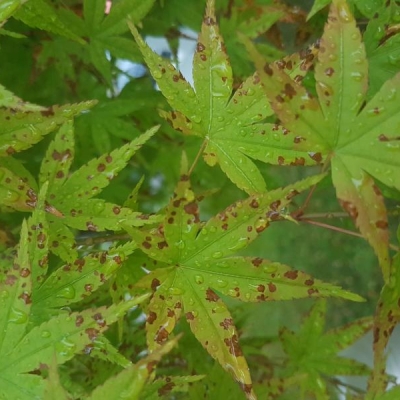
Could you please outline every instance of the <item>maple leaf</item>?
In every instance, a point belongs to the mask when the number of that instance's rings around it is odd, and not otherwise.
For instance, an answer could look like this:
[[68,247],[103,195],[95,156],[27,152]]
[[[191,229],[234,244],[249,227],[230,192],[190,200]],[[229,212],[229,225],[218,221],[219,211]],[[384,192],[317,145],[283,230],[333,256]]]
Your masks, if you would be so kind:
[[91,231],[120,230],[122,224],[138,226],[155,222],[154,217],[135,212],[128,208],[109,203],[102,199],[92,197],[101,192],[127,163],[133,154],[157,131],[158,127],[154,127],[136,139],[117,149],[96,159],[93,159],[73,173],[69,174],[69,170],[74,156],[74,140],[72,123],[66,123],[57,133],[54,140],[50,144],[42,163],[39,178],[40,183],[49,182],[48,201],[62,213],[62,218],[49,215],[50,231],[52,250],[62,258],[68,261],[72,261],[76,254],[68,255],[70,249],[75,247],[73,241],[73,236],[66,226],[78,229]]
[[129,309],[146,299],[148,295],[141,296],[129,301],[108,307],[104,307],[72,313],[63,313],[27,331],[31,316],[32,301],[34,297],[33,278],[33,271],[40,266],[31,263],[35,259],[32,250],[37,248],[41,251],[42,245],[40,235],[34,236],[28,227],[33,221],[23,221],[18,252],[13,267],[6,272],[6,280],[0,284],[0,321],[2,328],[0,334],[0,376],[1,398],[14,399],[18,398],[22,400],[41,398],[44,388],[44,382],[40,375],[29,373],[33,371],[39,371],[47,367],[46,363],[51,363],[55,356],[57,364],[62,364],[69,360],[77,353],[89,346],[114,322]]
[[[24,102],[3,87],[0,87],[0,93],[4,95],[0,110],[0,197],[2,205],[21,211],[31,211],[35,206],[37,197],[35,180],[20,162],[10,157],[15,153],[25,150],[42,140],[44,136],[54,131],[61,125],[83,111],[93,106],[96,102],[87,102],[62,106],[42,107]],[[58,213],[48,205],[48,212]]]
[[292,144],[281,150],[279,158],[274,160],[275,164],[289,164],[293,148],[303,153],[303,157],[311,154],[331,167],[333,183],[340,203],[353,219],[363,235],[374,249],[378,257],[386,280],[389,274],[387,215],[382,195],[374,182],[374,177],[388,186],[400,189],[400,152],[399,137],[396,128],[399,118],[397,103],[395,99],[400,85],[400,75],[385,83],[376,95],[364,106],[364,102],[368,85],[368,66],[360,33],[345,1],[335,0],[331,7],[328,21],[321,40],[315,72],[317,99],[308,93],[303,86],[293,80],[280,68],[279,63],[265,65],[255,58],[260,76],[273,108],[284,126],[291,131],[288,136],[292,138]]
[[134,61],[139,59],[139,54],[136,47],[132,41],[122,36],[128,29],[125,20],[128,16],[138,23],[150,10],[156,0],[124,0],[113,3],[109,14],[105,15],[106,0],[85,0],[83,3],[83,20],[74,13],[68,9],[64,9],[60,14],[69,25],[79,36],[88,38],[88,42],[85,47],[84,51],[79,53],[79,56],[91,62],[102,75],[110,86],[112,85],[112,75],[111,64],[107,58],[106,53],[109,52],[112,56],[122,59],[129,59]]
[[274,220],[279,219],[293,196],[319,182],[323,175],[311,177],[285,188],[254,196],[234,204],[204,224],[200,223],[198,206],[187,175],[183,174],[172,199],[166,209],[163,224],[158,228],[143,231],[126,228],[142,251],[151,258],[167,265],[151,272],[139,281],[135,286],[155,290],[147,310],[147,337],[149,349],[153,349],[167,340],[183,312],[198,342],[238,381],[248,397],[253,398],[251,381],[246,361],[243,356],[235,326],[229,311],[217,292],[247,302],[267,301],[320,296],[338,296],[358,301],[359,297],[332,285],[319,281],[300,271],[293,270],[285,265],[258,258],[231,256],[251,242]]
[[[208,0],[207,8],[193,61],[193,72],[194,88],[190,85],[173,65],[153,52],[141,38],[133,24],[129,24],[136,41],[153,76],[174,112],[170,113],[161,112],[161,115],[168,119],[176,130],[204,138],[203,145],[205,162],[211,166],[218,164],[233,183],[250,194],[262,192],[266,189],[264,179],[252,159],[270,163],[279,157],[287,131],[277,125],[263,122],[272,112],[264,93],[257,73],[250,77],[232,94],[233,82],[232,71],[216,21],[214,11],[214,1]],[[289,157],[292,164],[316,165],[320,160],[311,156],[301,160],[294,149]]]
[[[116,398],[114,397],[135,399],[142,398],[149,399],[148,395],[141,397],[146,384],[151,381],[151,377],[156,365],[161,359],[165,355],[170,352],[177,342],[177,338],[169,341],[155,351],[143,358],[137,363],[126,368],[117,375],[110,378],[103,384],[97,387],[87,398],[87,400],[95,400],[99,398]],[[166,383],[167,388],[162,382],[158,389],[168,394],[175,385],[174,381],[181,385],[185,382],[190,382],[200,379],[197,377],[174,377]]]
[[303,395],[308,391],[316,394],[317,398],[329,400],[326,383],[323,376],[346,375],[368,375],[370,371],[369,367],[357,361],[337,356],[338,352],[348,347],[372,328],[373,317],[365,317],[338,328],[323,333],[326,313],[326,300],[319,300],[313,307],[309,315],[305,320],[299,332],[295,333],[285,328],[281,330],[280,337],[283,347],[289,358],[287,365],[287,372],[289,376],[295,373],[306,374],[307,378],[300,381]]

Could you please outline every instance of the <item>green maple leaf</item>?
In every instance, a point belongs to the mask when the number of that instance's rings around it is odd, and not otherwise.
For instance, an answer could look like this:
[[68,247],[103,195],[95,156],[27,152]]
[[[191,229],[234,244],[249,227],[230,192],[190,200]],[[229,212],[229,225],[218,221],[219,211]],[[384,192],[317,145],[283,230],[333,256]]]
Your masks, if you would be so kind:
[[139,54],[136,47],[132,41],[122,36],[128,29],[125,20],[128,16],[138,23],[150,10],[156,0],[123,0],[113,4],[108,15],[105,14],[106,0],[85,0],[83,3],[83,19],[80,18],[70,10],[63,10],[62,14],[63,18],[69,25],[79,36],[88,38],[88,42],[84,52],[80,53],[81,58],[87,59],[93,64],[102,75],[111,87],[112,75],[111,64],[107,58],[106,51],[116,58],[129,59],[135,61],[139,60]]
[[296,194],[319,182],[323,175],[315,176],[285,188],[254,196],[234,204],[204,224],[200,223],[198,206],[187,175],[183,174],[173,198],[167,207],[163,223],[159,228],[143,231],[127,229],[143,252],[156,261],[164,263],[165,267],[152,271],[137,283],[138,287],[151,288],[155,291],[147,310],[147,337],[149,349],[154,349],[168,338],[182,314],[186,317],[192,331],[204,348],[238,381],[249,398],[254,398],[246,360],[241,351],[235,326],[229,311],[217,292],[247,302],[267,301],[319,296],[338,296],[355,300],[360,298],[335,286],[319,281],[300,271],[292,270],[286,265],[257,258],[232,256],[236,252],[249,244],[269,225],[270,221],[280,218],[282,211]]
[[[203,138],[204,160],[211,166],[218,164],[233,183],[250,194],[262,192],[266,189],[264,179],[252,159],[269,162],[277,159],[281,151],[282,144],[280,140],[281,136],[285,137],[286,130],[276,125],[262,122],[273,113],[268,104],[257,73],[250,77],[232,95],[233,85],[232,70],[219,32],[214,13],[214,1],[208,0],[206,12],[193,61],[193,72],[194,88],[190,85],[173,65],[150,50],[138,33],[134,26],[130,24],[131,30],[149,68],[164,95],[174,111],[170,113],[161,112],[161,115],[168,119],[176,130]],[[311,157],[301,161],[302,164],[314,165],[320,161]],[[293,149],[290,159],[293,164],[299,164],[298,153]]]
[[[32,217],[28,222],[24,221],[22,225],[21,236],[18,252],[13,265],[5,274],[5,279],[0,285],[0,321],[2,328],[0,335],[0,399],[41,399],[45,387],[44,380],[38,375],[28,373],[45,367],[46,363],[50,364],[55,357],[57,364],[62,364],[69,360],[77,353],[82,351],[86,346],[91,347],[94,340],[128,310],[149,296],[145,295],[121,304],[73,313],[63,313],[29,330],[27,329],[30,322],[35,286],[33,279],[35,275],[35,270],[41,266],[35,263],[38,258],[35,254],[36,250],[42,251],[44,232],[35,235],[36,226],[32,224],[36,219]],[[40,207],[44,208],[43,198]]]
[[[21,211],[32,211],[36,204],[37,199],[36,184],[30,174],[21,163],[9,156],[27,149],[42,140],[44,136],[54,131],[62,124],[81,112],[93,106],[95,102],[88,102],[63,106],[41,107],[23,101],[1,86],[0,93],[3,96],[0,111],[0,201],[2,205]],[[57,212],[48,205],[48,212]]]
[[67,226],[77,229],[93,231],[116,230],[122,229],[121,224],[137,226],[155,222],[154,217],[135,212],[128,208],[119,206],[94,197],[101,192],[127,163],[134,153],[157,131],[158,127],[154,127],[136,139],[117,149],[98,158],[93,159],[73,173],[69,173],[74,154],[74,139],[72,123],[66,123],[57,133],[55,139],[50,143],[40,170],[39,183],[49,182],[49,187],[47,195],[48,201],[62,214],[57,216],[49,216],[52,250],[63,259],[71,261],[75,258],[76,252],[69,254],[71,248],[74,248],[73,237]]
[[373,317],[362,318],[337,329],[332,329],[323,333],[325,321],[326,307],[326,300],[319,300],[313,307],[309,315],[305,320],[299,332],[295,333],[284,327],[279,334],[284,349],[289,358],[287,365],[287,373],[289,377],[295,373],[305,374],[307,378],[300,381],[302,393],[310,392],[316,395],[318,399],[329,399],[327,388],[324,376],[345,375],[368,375],[370,371],[369,367],[357,361],[337,356],[338,352],[348,347],[372,328]]
[[378,256],[386,280],[389,274],[387,215],[382,195],[374,182],[374,178],[388,186],[400,189],[400,144],[396,126],[400,123],[396,98],[400,85],[400,75],[385,83],[376,95],[364,106],[364,102],[368,85],[368,65],[360,33],[345,1],[335,0],[332,5],[320,46],[315,72],[317,99],[309,94],[304,87],[294,81],[280,68],[279,63],[264,66],[255,56],[259,73],[273,108],[284,126],[290,131],[287,136],[292,140],[292,144],[286,141],[275,164],[289,164],[293,148],[303,153],[303,158],[307,158],[310,154],[330,165],[337,196],[342,206],[354,220],[363,235],[369,242]]

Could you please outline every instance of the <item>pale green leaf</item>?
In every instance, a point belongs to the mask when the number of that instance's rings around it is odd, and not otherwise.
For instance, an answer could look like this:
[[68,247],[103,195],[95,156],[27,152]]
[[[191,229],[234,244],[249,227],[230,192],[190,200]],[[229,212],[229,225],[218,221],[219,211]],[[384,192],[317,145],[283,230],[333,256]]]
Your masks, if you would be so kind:
[[[330,16],[322,37],[315,76],[318,97],[314,98],[303,87],[293,80],[275,64],[267,65],[257,65],[260,76],[275,111],[285,127],[296,134],[299,140],[294,146],[321,160],[327,159],[331,161],[332,177],[340,203],[353,219],[363,235],[369,242],[378,256],[385,279],[388,279],[388,271],[389,265],[387,219],[385,207],[379,190],[374,183],[372,177],[391,187],[400,188],[400,149],[397,128],[399,124],[397,114],[396,92],[400,84],[400,78],[396,76],[385,84],[370,102],[363,106],[366,96],[368,77],[368,68],[364,48],[356,22],[344,0],[334,0],[330,12]],[[282,151],[281,160],[285,165],[286,151]]]
[[0,107],[13,108],[11,109],[22,111],[44,111],[47,109],[44,107],[27,102],[25,102],[10,91],[6,89],[3,85],[0,85]]
[[140,394],[143,390],[144,386],[149,379],[154,367],[161,359],[165,354],[169,353],[176,344],[177,340],[171,340],[166,344],[139,361],[139,362],[123,370],[119,374],[108,379],[105,383],[94,390],[88,398],[88,400],[95,400],[100,398],[127,399],[135,400],[141,398]]

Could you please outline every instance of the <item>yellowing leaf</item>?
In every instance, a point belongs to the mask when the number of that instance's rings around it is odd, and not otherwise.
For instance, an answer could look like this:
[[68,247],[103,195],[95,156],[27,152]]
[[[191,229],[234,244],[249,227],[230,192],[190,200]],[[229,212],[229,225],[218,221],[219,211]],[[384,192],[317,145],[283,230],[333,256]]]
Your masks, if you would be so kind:
[[[331,7],[329,19],[322,37],[315,71],[317,98],[313,97],[298,83],[292,80],[277,64],[263,65],[256,60],[259,73],[273,108],[283,124],[298,139],[292,147],[307,152],[310,156],[330,163],[333,181],[339,201],[344,209],[350,214],[363,235],[374,249],[378,257],[386,280],[389,275],[387,217],[382,195],[374,182],[374,177],[386,185],[400,189],[400,148],[397,130],[398,121],[397,92],[400,88],[400,77],[396,76],[385,84],[370,102],[364,106],[368,80],[368,66],[360,33],[345,1],[335,0]],[[286,157],[292,153],[282,150],[280,164],[288,164]]]

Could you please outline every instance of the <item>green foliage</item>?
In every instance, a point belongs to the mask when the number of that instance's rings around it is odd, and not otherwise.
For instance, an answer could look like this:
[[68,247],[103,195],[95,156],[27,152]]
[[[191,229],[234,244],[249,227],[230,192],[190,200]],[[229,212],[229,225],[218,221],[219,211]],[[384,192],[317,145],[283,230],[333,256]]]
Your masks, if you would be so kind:
[[[360,390],[348,385],[346,399],[398,399],[399,385],[388,391],[387,346],[400,317],[400,258],[393,238],[399,215],[400,173],[398,25],[400,10],[396,1],[316,1],[307,9],[303,2],[227,0],[117,0],[111,1],[11,0],[0,4],[0,283],[0,399],[250,399],[338,399],[343,386],[337,376],[368,376],[368,385]],[[371,329],[374,337],[372,368],[340,354]],[[180,73],[181,39],[191,40],[195,50],[192,65],[193,82]],[[147,35],[166,37],[172,57],[161,56],[146,43]],[[139,78],[122,69],[121,59],[140,64],[145,72]],[[182,31],[185,26],[199,33],[197,40]]]

